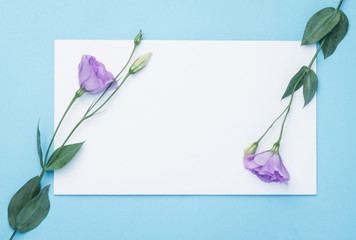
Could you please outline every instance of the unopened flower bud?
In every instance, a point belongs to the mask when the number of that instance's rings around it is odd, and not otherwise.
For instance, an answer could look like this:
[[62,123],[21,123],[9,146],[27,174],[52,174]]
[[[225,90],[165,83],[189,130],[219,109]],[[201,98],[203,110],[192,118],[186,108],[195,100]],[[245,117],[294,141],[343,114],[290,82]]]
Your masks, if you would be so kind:
[[85,89],[81,88],[79,88],[76,92],[75,96],[76,94],[76,98],[78,98],[82,96],[85,92]]
[[142,39],[142,31],[140,31],[138,35],[135,37],[134,42],[136,46],[139,45]]
[[151,52],[150,52],[140,57],[134,62],[130,68],[129,72],[130,74],[134,74],[144,68],[147,63],[149,60],[152,54]]
[[253,154],[256,152],[258,145],[258,143],[256,142],[251,145],[251,146],[244,150],[244,155],[243,159],[245,159],[248,155]]

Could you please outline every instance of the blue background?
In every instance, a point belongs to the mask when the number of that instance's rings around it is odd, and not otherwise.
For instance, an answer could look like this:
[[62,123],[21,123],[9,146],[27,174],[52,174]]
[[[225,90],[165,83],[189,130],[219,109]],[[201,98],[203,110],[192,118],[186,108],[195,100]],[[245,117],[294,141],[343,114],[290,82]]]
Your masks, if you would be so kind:
[[[37,121],[41,118],[42,135],[47,143],[53,131],[53,111],[54,39],[132,39],[139,29],[143,29],[145,39],[232,40],[300,40],[307,21],[314,13],[322,8],[331,6],[336,7],[338,0],[219,0],[193,0],[143,0],[119,1],[112,0],[90,1],[78,0],[42,1],[36,0],[10,1],[0,0],[0,112],[0,239],[8,239],[12,232],[7,221],[7,205],[12,196],[27,180],[40,172],[35,145],[35,132]],[[28,233],[18,235],[15,239],[51,239],[55,240],[70,239],[163,239],[352,239],[356,239],[355,225],[356,221],[356,197],[354,180],[356,161],[353,155],[356,117],[355,106],[356,73],[355,44],[356,1],[345,0],[342,8],[349,17],[350,31],[333,56],[324,61],[322,55],[317,59],[319,80],[317,119],[318,143],[318,196],[54,196],[51,189],[51,209],[47,218],[39,227]],[[53,174],[46,174],[43,184],[53,183]]]

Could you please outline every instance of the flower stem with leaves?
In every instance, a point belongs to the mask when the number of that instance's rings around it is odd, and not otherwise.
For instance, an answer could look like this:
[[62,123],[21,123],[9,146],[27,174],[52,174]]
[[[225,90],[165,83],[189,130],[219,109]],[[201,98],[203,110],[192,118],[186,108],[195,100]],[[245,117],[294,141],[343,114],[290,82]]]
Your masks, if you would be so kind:
[[130,75],[134,74],[142,69],[149,60],[151,53],[145,55],[139,58],[134,62],[126,75],[116,88],[101,105],[96,106],[104,97],[112,86],[117,84],[119,77],[129,64],[137,47],[140,43],[142,38],[141,30],[134,40],[134,47],[127,62],[122,69],[101,94],[89,107],[84,115],[74,127],[60,147],[58,148],[49,156],[49,152],[51,148],[57,133],[64,119],[76,100],[86,92],[82,87],[78,90],[66,109],[58,124],[47,148],[44,159],[41,144],[41,136],[38,123],[37,130],[37,148],[42,170],[40,175],[31,179],[17,191],[9,203],[8,212],[8,218],[10,226],[15,230],[9,239],[11,240],[19,232],[27,232],[38,226],[44,219],[47,215],[50,207],[48,196],[49,185],[45,187],[41,190],[40,184],[43,177],[47,171],[51,171],[59,169],[63,167],[74,158],[80,149],[84,142],[66,145],[69,139],[83,122],[96,114],[113,96],[121,87]]
[[311,60],[308,66],[303,66],[294,76],[290,81],[281,99],[291,96],[287,106],[277,118],[272,123],[258,140],[245,150],[244,159],[245,161],[251,155],[255,153],[260,142],[280,118],[284,115],[283,121],[281,127],[279,136],[277,140],[270,151],[278,154],[281,140],[282,138],[286,120],[290,112],[292,103],[294,98],[294,93],[303,87],[304,107],[308,105],[314,97],[317,89],[318,82],[318,78],[315,72],[311,68],[320,52],[323,51],[324,57],[325,59],[332,55],[341,41],[345,36],[348,30],[349,23],[345,13],[340,10],[343,0],[340,1],[336,8],[325,8],[319,11],[315,14],[312,17],[308,22],[302,40],[302,45],[308,45],[318,43],[320,44],[315,54]]

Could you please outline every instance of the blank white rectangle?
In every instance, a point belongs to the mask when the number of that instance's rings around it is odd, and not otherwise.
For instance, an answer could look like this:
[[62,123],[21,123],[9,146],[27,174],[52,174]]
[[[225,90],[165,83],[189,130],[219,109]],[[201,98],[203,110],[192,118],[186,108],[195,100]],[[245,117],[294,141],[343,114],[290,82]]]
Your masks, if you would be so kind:
[[[283,161],[291,176],[289,184],[265,183],[244,168],[242,163],[243,149],[258,139],[270,124],[288,104],[288,100],[281,101],[281,97],[290,79],[303,65],[308,64],[315,51],[315,46],[306,47],[295,41],[167,41],[145,40],[139,45],[136,56],[152,50],[153,55],[146,68],[129,79],[105,108],[106,110],[83,124],[73,136],[70,143],[87,140],[79,153],[65,168],[54,172],[54,194],[61,194],[316,194],[316,99],[303,109],[303,99],[301,91],[297,92],[290,115],[287,120],[280,151]],[[132,49],[133,41],[99,40],[56,40],[55,45],[55,126],[78,88],[78,65],[83,54],[93,55],[104,64],[115,76],[125,63]],[[59,146],[88,106],[98,95],[84,94],[74,105],[64,122],[55,141],[55,147]],[[270,149],[279,136],[280,121],[260,144],[259,151]]]

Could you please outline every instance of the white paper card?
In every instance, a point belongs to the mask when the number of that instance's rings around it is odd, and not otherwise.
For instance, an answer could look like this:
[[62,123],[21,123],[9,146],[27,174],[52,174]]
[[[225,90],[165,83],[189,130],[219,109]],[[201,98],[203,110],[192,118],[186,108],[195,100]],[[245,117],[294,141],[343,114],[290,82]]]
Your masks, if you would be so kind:
[[[290,115],[287,119],[280,150],[285,165],[291,176],[289,184],[265,183],[243,167],[242,158],[244,149],[257,140],[288,104],[289,98],[281,101],[281,97],[289,81],[301,66],[308,64],[315,52],[315,46],[306,47],[295,41],[164,41],[146,40],[141,43],[134,58],[149,51],[154,53],[146,68],[128,80],[100,114],[85,122],[75,133],[69,143],[86,141],[79,153],[65,168],[54,172],[54,194],[264,194],[316,194],[316,99],[303,109],[302,91],[298,91],[294,99]],[[93,55],[115,75],[119,72],[130,54],[133,41],[89,40],[56,40],[55,45],[55,127],[78,87],[78,65],[83,54]],[[90,104],[99,95],[85,94],[73,105],[55,140],[57,149]],[[269,150],[278,137],[281,123],[280,120],[259,146],[258,151]]]

